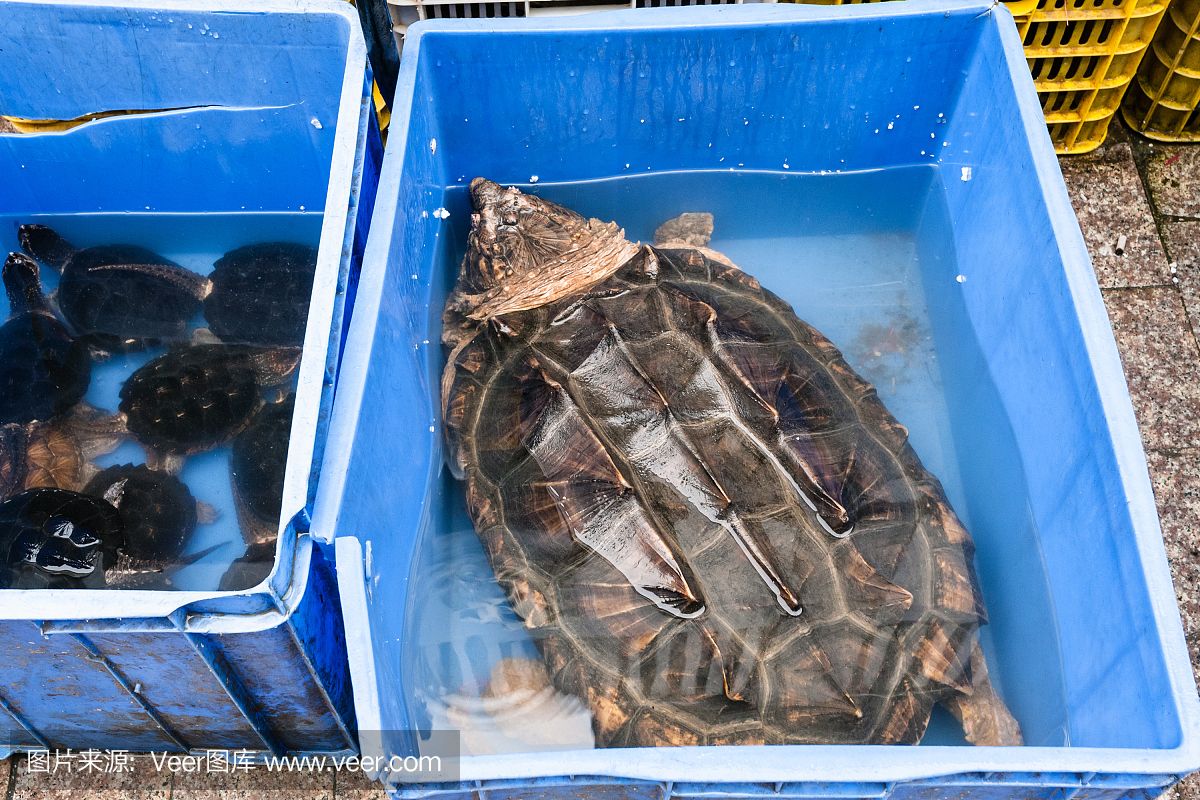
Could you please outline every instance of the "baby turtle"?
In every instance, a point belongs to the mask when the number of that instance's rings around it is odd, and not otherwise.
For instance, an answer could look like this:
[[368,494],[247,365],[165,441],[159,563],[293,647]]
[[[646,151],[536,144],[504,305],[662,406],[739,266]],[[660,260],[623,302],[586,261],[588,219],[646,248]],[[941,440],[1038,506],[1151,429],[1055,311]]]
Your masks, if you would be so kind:
[[123,541],[122,522],[116,509],[105,500],[70,491],[51,488],[40,488],[26,491],[0,503],[0,588],[101,588],[105,585],[104,572],[114,564]]
[[317,259],[317,250],[297,243],[272,242],[245,246],[229,252],[216,262],[211,274],[212,290],[204,302],[204,313],[212,332],[222,340],[232,343],[277,346],[300,346],[303,342]]
[[231,475],[239,522],[247,547],[246,553],[235,562],[223,578],[221,590],[238,590],[253,587],[267,577],[274,563],[288,447],[296,396],[292,393],[280,402],[266,406],[259,412],[250,426],[235,439],[232,448]]
[[290,394],[281,402],[265,406],[256,416],[250,426],[235,439],[232,448],[231,470],[235,495],[246,510],[258,519],[268,523],[273,531],[280,517],[284,477],[292,420],[295,404],[295,394]]
[[202,344],[176,347],[147,363],[132,374],[121,388],[119,409],[125,416],[129,431],[143,444],[160,453],[181,456],[206,450],[229,440],[247,426],[263,403],[262,390],[285,382],[299,364],[300,348],[263,348],[217,344]]
[[79,491],[96,470],[94,459],[115,449],[126,431],[121,418],[80,403],[66,413],[48,422],[33,422],[23,425],[12,423],[0,427],[0,500],[27,488],[50,487]]
[[708,247],[710,218],[699,214],[665,229],[674,241],[634,246],[618,227],[478,178],[469,186],[475,214],[458,285],[447,303],[443,339],[450,351],[442,383],[449,467],[466,480],[467,507],[499,582],[536,640],[556,687],[589,703],[599,746],[818,743],[915,743],[922,738],[934,706],[941,703],[961,721],[968,741],[982,745],[1021,744],[1020,729],[991,684],[977,635],[986,615],[973,567],[974,543],[907,440],[907,433],[833,344],[760,283]]
[[106,468],[95,475],[86,485],[83,492],[109,501],[119,511],[125,530],[125,554],[140,565],[161,567],[165,565],[178,563],[198,523],[206,523],[215,520],[215,512],[209,505],[197,503],[187,486],[174,475],[142,465],[125,464]]
[[52,229],[43,225],[20,225],[18,236],[23,250],[46,266],[59,271],[61,278],[56,296],[58,307],[77,335],[98,351],[139,349],[153,343],[185,339],[190,321],[201,311],[201,302],[211,287],[208,279],[144,248],[125,244],[108,245],[77,249]]
[[67,329],[51,312],[42,291],[38,265],[24,254],[11,253],[3,266],[3,280],[12,315],[0,328],[0,424],[14,423],[25,424],[36,420],[47,421],[68,410],[81,400],[90,384],[91,364],[87,347],[71,336]]

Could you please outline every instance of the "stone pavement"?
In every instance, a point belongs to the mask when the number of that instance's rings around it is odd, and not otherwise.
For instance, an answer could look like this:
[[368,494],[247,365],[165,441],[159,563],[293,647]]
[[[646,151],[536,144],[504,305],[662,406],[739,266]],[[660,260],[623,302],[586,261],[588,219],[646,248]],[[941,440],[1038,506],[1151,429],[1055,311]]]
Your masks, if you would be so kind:
[[[1200,146],[1166,146],[1142,141],[1116,124],[1107,144],[1095,153],[1061,159],[1062,167],[1091,255],[1120,349],[1146,449],[1176,589],[1195,669],[1200,651],[1200,344],[1195,333],[1200,322]],[[86,797],[90,800],[248,800],[274,797],[301,800],[377,800],[384,793],[357,774],[332,772],[284,776],[261,773],[232,776],[218,784],[207,776],[159,775],[148,762],[139,762],[136,772],[120,784],[107,775],[89,782],[84,775],[70,781],[30,772],[23,758],[0,763],[0,800],[51,800]],[[1183,782],[1166,800],[1200,800],[1199,778]]]

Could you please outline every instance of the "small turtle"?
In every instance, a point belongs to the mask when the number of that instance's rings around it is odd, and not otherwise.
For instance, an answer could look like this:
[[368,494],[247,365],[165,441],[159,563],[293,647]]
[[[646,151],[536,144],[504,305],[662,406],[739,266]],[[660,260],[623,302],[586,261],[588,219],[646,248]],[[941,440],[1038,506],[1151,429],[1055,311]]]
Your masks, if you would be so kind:
[[105,585],[104,574],[115,562],[124,537],[121,519],[116,509],[105,500],[76,492],[51,488],[39,488],[22,492],[0,504],[0,588],[101,588]]
[[119,409],[125,416],[128,429],[141,443],[160,453],[181,456],[206,450],[229,440],[247,426],[263,403],[263,390],[286,382],[299,363],[300,348],[263,348],[217,344],[177,346],[147,363],[132,374],[121,388]]
[[19,227],[19,239],[23,250],[47,266],[60,272],[61,278],[56,297],[59,308],[78,336],[98,351],[133,350],[160,342],[185,339],[190,321],[199,314],[202,300],[212,288],[208,279],[144,248],[124,244],[108,245],[77,249],[52,229],[43,225],[26,224]]
[[11,316],[0,328],[0,424],[12,423],[25,424],[36,420],[47,421],[68,410],[82,399],[90,383],[91,365],[87,347],[71,336],[67,329],[51,312],[42,291],[38,265],[24,254],[11,253],[3,266],[3,280],[11,309]]
[[296,396],[290,394],[280,402],[266,406],[257,414],[251,425],[235,439],[232,447],[231,476],[240,527],[247,546],[246,553],[232,564],[221,583],[221,590],[238,590],[252,587],[266,578],[274,564],[288,446]]
[[12,423],[0,427],[0,500],[24,489],[50,487],[79,491],[97,469],[93,463],[94,459],[115,449],[126,431],[121,418],[80,403],[64,414],[48,422],[33,422],[23,425]]
[[537,642],[556,687],[589,703],[598,746],[844,743],[914,743],[921,740],[935,704],[957,716],[969,742],[981,745],[1020,745],[1021,730],[991,683],[978,635],[987,617],[973,565],[974,545],[935,477],[924,467],[900,424],[827,338],[797,317],[789,305],[708,246],[712,217],[693,215],[664,228],[654,246],[634,245],[615,224],[591,220],[548,201],[478,178],[469,185],[475,215],[458,283],[445,308],[443,340],[450,352],[443,376],[443,410],[451,471],[466,480],[466,504],[498,581]]
[[141,567],[156,567],[178,563],[198,523],[215,522],[215,510],[206,504],[198,503],[186,485],[175,476],[143,465],[124,464],[106,468],[95,475],[82,490],[87,494],[102,498],[111,503],[120,513],[125,531],[124,553]]
[[277,524],[281,509],[284,475],[296,395],[290,394],[281,402],[264,406],[251,423],[233,442],[231,468],[235,495],[247,511],[274,528]]
[[229,252],[216,262],[211,274],[212,290],[204,302],[204,313],[212,332],[222,340],[232,343],[279,346],[297,346],[303,343],[318,252],[311,247],[294,243],[272,242],[245,246]]

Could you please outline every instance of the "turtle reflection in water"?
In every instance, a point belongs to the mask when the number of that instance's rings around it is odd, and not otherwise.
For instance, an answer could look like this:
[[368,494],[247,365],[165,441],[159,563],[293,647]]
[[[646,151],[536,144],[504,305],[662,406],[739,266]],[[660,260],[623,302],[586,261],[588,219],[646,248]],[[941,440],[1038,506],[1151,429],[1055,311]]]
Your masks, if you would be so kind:
[[1020,744],[1020,729],[991,684],[977,635],[986,615],[972,566],[973,544],[935,478],[922,466],[901,426],[825,337],[797,318],[789,306],[708,246],[711,216],[692,213],[664,225],[654,246],[634,246],[615,224],[590,220],[547,201],[477,178],[470,186],[474,223],[458,283],[445,309],[443,342],[449,349],[442,394],[451,469],[467,481],[467,504],[496,576],[537,642],[557,688],[587,701],[600,746],[783,743],[915,743],[922,738],[935,703],[951,710],[974,745]]

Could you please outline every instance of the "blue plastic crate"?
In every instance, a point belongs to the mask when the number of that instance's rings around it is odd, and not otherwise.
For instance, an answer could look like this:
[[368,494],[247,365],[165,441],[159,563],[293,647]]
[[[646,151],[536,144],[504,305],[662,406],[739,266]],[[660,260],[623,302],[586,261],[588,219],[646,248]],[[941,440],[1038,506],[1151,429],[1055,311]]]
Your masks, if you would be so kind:
[[343,324],[358,278],[382,155],[370,97],[370,73],[356,12],[340,0],[193,3],[135,1],[126,3],[0,2],[0,114],[34,120],[76,120],[87,115],[127,111],[56,131],[0,134],[0,215],[14,223],[39,214],[82,219],[99,214],[155,216],[149,229],[169,229],[173,215],[311,212],[320,234],[314,292],[299,378],[275,568],[262,584],[245,592],[0,590],[0,751],[45,747],[191,751],[219,748],[271,753],[342,753],[356,750],[344,637],[331,556],[307,534],[342,345]]
[[[459,503],[444,478],[439,406],[441,308],[455,276],[447,257],[466,228],[455,187],[477,175],[511,183],[548,185],[666,170],[865,171],[936,163],[960,275],[944,275],[986,364],[985,380],[957,384],[960,408],[994,401],[1013,424],[1014,464],[959,459],[994,636],[1016,644],[990,653],[1004,665],[1005,693],[1031,744],[1021,748],[834,746],[608,749],[463,757],[459,783],[410,786],[384,774],[397,797],[500,798],[885,797],[1107,798],[1152,796],[1200,764],[1200,707],[1177,612],[1141,445],[1114,341],[1011,16],[1000,4],[946,0],[840,7],[768,5],[652,10],[559,18],[421,23],[407,34],[388,150],[347,351],[313,529],[336,539],[336,553],[362,744],[386,755],[412,755],[417,744],[408,635],[430,597],[418,587],[421,548]],[[1017,513],[990,485],[1004,485],[1009,468],[1023,471],[1040,550],[1030,565],[988,558]],[[1044,569],[1058,630],[1039,628],[1024,642],[1014,638],[1028,612],[1027,569]],[[1052,708],[1039,700],[1056,676],[1039,670],[1048,654],[1061,662],[1061,705]],[[966,424],[958,436],[961,451],[986,450],[994,429]],[[459,208],[448,221],[438,207]]]

